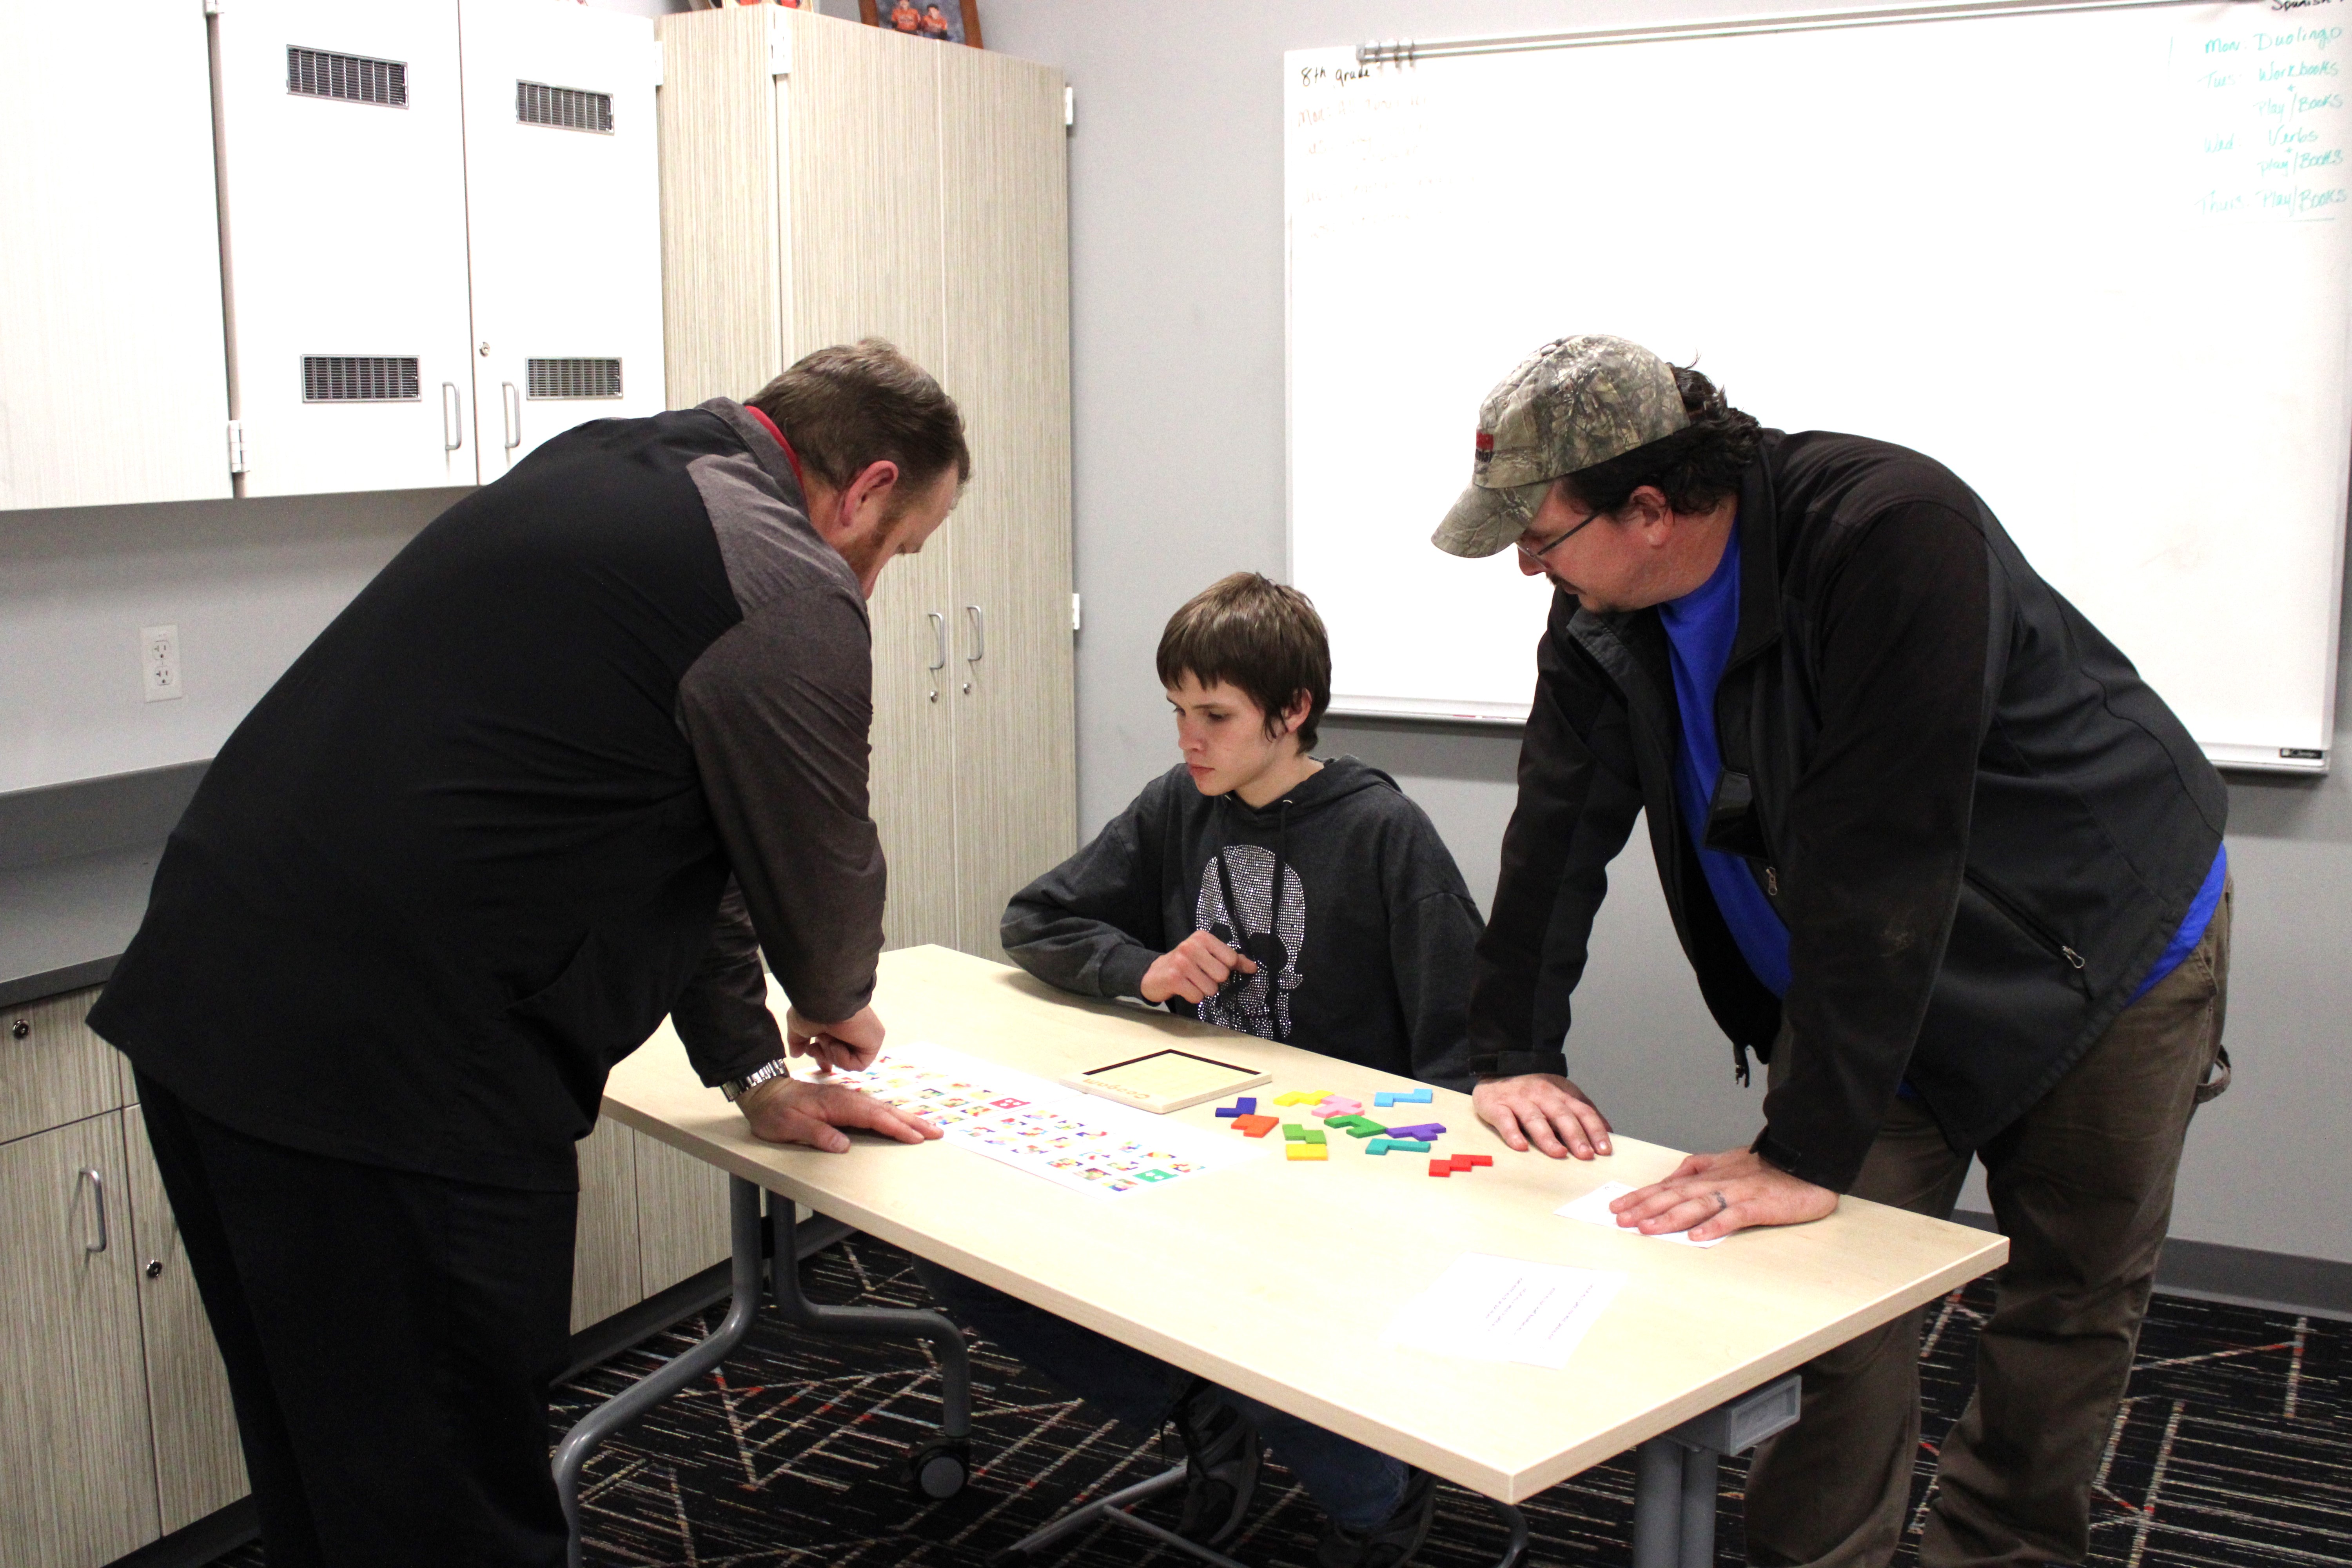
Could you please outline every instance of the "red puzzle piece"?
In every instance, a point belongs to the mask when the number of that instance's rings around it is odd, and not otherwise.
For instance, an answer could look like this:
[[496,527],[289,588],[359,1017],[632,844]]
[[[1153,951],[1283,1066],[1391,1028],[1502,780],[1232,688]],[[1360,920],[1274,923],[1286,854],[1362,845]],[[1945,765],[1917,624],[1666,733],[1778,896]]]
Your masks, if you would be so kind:
[[1432,1159],[1429,1163],[1429,1175],[1435,1177],[1449,1177],[1453,1173],[1454,1167],[1450,1159]]
[[1244,1115],[1233,1118],[1234,1125],[1250,1138],[1262,1138],[1280,1124],[1277,1118],[1265,1115]]

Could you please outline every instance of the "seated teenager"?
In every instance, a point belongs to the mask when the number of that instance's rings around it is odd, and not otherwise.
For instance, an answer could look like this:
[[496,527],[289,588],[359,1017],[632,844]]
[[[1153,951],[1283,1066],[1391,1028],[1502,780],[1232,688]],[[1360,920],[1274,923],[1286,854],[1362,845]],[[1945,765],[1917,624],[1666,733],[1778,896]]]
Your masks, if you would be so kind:
[[[1007,953],[1039,979],[1084,995],[1139,998],[1204,1021],[1447,1087],[1467,1089],[1466,1019],[1473,949],[1483,924],[1454,863],[1427,817],[1385,774],[1349,757],[1319,762],[1308,753],[1329,698],[1329,656],[1323,626],[1306,595],[1253,574],[1235,574],[1207,588],[1171,617],[1159,648],[1158,670],[1174,711],[1182,762],[1151,784],[1088,845],[1013,898],[1001,925]],[[1395,1568],[1420,1548],[1433,1517],[1433,1477],[965,1279],[926,1265],[922,1270],[949,1310],[1048,1379],[1118,1417],[1150,1428],[1174,1418],[1188,1458],[1181,1533],[1213,1547],[1238,1531],[1253,1499],[1263,1436],[1327,1515],[1319,1558],[1328,1568]]]

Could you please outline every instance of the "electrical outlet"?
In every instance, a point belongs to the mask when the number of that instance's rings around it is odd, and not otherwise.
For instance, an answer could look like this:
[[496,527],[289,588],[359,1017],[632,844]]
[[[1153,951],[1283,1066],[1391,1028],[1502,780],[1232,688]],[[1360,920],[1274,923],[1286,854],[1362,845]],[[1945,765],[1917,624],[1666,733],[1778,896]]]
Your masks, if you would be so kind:
[[143,627],[140,631],[144,701],[151,702],[177,700],[183,696],[178,634],[176,625]]

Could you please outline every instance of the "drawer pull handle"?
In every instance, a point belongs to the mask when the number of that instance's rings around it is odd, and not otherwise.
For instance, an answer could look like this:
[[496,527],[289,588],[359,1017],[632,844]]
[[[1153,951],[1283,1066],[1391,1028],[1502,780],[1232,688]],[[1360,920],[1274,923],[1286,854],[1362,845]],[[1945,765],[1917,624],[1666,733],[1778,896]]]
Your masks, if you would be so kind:
[[85,1243],[85,1254],[103,1254],[108,1248],[110,1240],[106,1207],[104,1182],[101,1173],[94,1168],[83,1167],[78,1173],[78,1183],[87,1180],[94,1193],[98,1234],[96,1243]]

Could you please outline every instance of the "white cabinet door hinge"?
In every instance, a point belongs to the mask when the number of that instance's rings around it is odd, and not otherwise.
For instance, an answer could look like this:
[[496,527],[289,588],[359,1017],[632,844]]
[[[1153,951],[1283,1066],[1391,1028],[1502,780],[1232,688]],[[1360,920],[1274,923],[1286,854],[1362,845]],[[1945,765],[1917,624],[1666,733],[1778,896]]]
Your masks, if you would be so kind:
[[1065,85],[1065,121],[1066,128],[1072,128],[1075,124],[1075,87]]
[[792,72],[793,55],[791,24],[779,13],[772,13],[770,20],[768,45],[770,74],[772,78],[788,77]]
[[228,460],[228,470],[232,475],[247,472],[245,435],[241,421],[232,420],[226,423],[226,443]]
[[1071,629],[1075,634],[1081,629],[1081,595],[1075,592],[1071,595]]

